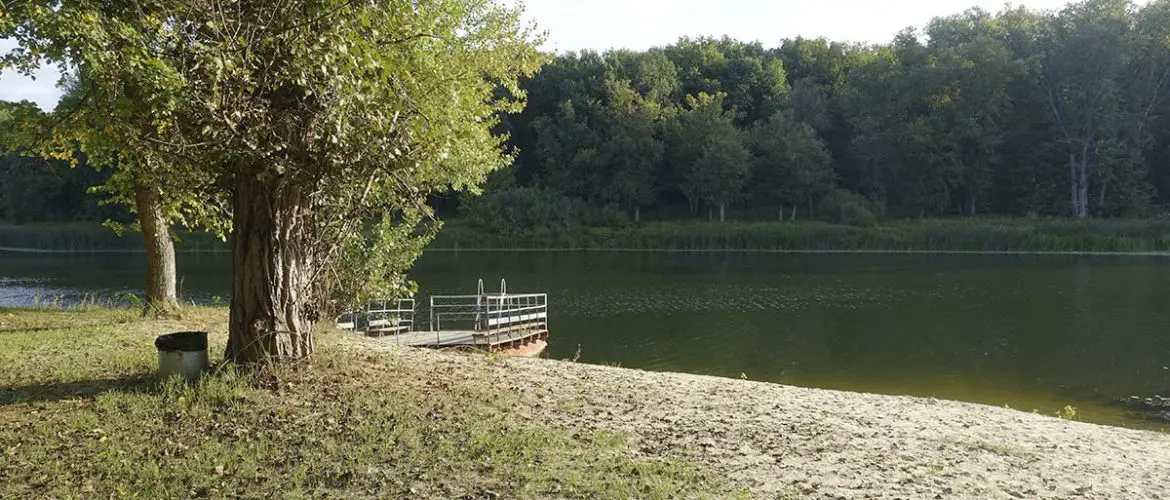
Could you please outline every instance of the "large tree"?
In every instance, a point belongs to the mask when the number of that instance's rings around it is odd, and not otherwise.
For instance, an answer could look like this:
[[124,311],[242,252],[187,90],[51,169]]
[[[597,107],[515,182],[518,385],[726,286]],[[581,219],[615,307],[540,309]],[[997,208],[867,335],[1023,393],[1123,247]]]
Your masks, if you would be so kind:
[[1117,155],[1102,155],[1105,151],[1124,152],[1133,138],[1131,127],[1145,122],[1149,114],[1133,115],[1125,110],[1127,78],[1132,77],[1128,63],[1133,52],[1131,30],[1133,5],[1127,0],[1086,0],[1071,4],[1048,20],[1042,59],[1042,84],[1048,100],[1050,115],[1060,133],[1060,141],[1065,146],[1069,176],[1069,197],[1072,217],[1083,218],[1090,216],[1090,189],[1094,180],[1110,174],[1109,167],[1121,164]]
[[688,97],[688,106],[667,124],[667,141],[671,166],[678,172],[681,183],[679,189],[690,201],[693,212],[701,201],[711,207],[718,207],[720,220],[724,220],[726,205],[740,198],[751,167],[751,156],[746,146],[743,132],[736,128],[733,122],[733,112],[723,109],[724,95],[700,93],[697,97]]
[[[543,57],[535,50],[536,35],[521,22],[520,11],[488,1],[456,0],[353,2],[348,0],[284,1],[178,0],[117,5],[84,1],[21,3],[8,20],[6,31],[63,46],[57,53],[23,53],[29,66],[46,54],[79,66],[112,112],[126,109],[125,99],[136,100],[135,116],[149,118],[156,131],[143,141],[147,155],[135,159],[150,166],[154,179],[201,177],[232,202],[232,296],[227,358],[243,362],[309,356],[315,348],[312,326],[333,299],[349,305],[362,293],[392,294],[405,286],[403,274],[436,228],[425,198],[438,190],[474,188],[487,173],[508,163],[500,149],[502,138],[491,134],[499,113],[519,110],[523,96],[517,78],[536,70]],[[138,95],[122,92],[127,80],[138,82]]]
[[645,100],[634,91],[626,81],[610,81],[607,85],[607,101],[604,106],[606,138],[600,147],[601,159],[607,173],[601,199],[623,206],[633,207],[635,221],[640,220],[640,208],[654,201],[657,176],[661,168],[663,146],[656,134],[657,105]]
[[[82,157],[88,166],[113,172],[100,187],[110,201],[126,206],[136,215],[136,222],[128,226],[142,233],[147,259],[146,312],[165,313],[178,307],[177,276],[172,225],[206,229],[223,236],[227,230],[226,201],[208,185],[208,178],[184,169],[171,168],[170,162],[189,161],[162,151],[175,134],[165,126],[164,113],[175,104],[179,77],[151,51],[159,46],[161,30],[157,15],[137,15],[131,3],[114,5],[75,3],[14,2],[5,6],[9,17],[0,17],[0,36],[13,36],[20,45],[0,58],[0,65],[29,73],[44,61],[56,61],[65,67],[64,96],[52,114],[24,113],[8,141],[23,152],[70,162],[75,167]],[[107,220],[119,232],[128,225]]]
[[783,220],[785,204],[791,207],[790,219],[795,220],[798,206],[803,205],[808,206],[809,216],[813,214],[814,199],[829,190],[833,184],[832,160],[825,145],[811,125],[797,120],[793,111],[782,111],[751,131],[751,144],[754,155],[754,187],[764,200],[780,205],[778,218]]

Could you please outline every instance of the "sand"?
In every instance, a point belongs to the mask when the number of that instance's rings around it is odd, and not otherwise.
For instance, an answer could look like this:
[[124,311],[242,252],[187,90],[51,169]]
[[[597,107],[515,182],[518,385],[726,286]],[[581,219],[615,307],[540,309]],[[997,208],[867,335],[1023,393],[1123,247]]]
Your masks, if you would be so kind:
[[454,380],[473,381],[518,395],[517,418],[529,418],[572,429],[617,431],[628,434],[641,455],[683,459],[717,471],[759,498],[919,499],[950,498],[993,499],[1139,499],[1170,498],[1170,435],[1089,424],[991,406],[923,398],[852,393],[677,373],[658,373],[561,361],[395,348],[383,341],[351,338],[349,344],[365,349],[387,350],[428,375],[422,383],[445,385]]

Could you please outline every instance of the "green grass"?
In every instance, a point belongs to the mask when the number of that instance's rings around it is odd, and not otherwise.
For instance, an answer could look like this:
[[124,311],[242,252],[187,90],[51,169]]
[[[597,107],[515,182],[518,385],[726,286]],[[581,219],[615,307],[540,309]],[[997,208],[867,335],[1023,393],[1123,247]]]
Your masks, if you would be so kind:
[[889,221],[873,227],[854,227],[815,222],[734,222],[684,221],[650,222],[613,228],[582,228],[558,231],[540,231],[508,235],[484,232],[455,221],[442,231],[432,248],[453,249],[605,249],[652,250],[877,251],[1046,252],[1075,252],[1132,253],[1170,251],[1170,220],[1106,220],[948,219],[919,221]]
[[171,331],[195,329],[212,331],[213,358],[224,344],[225,309],[187,309],[175,320],[142,320],[133,310],[95,309],[81,311],[0,309],[0,498],[132,497],[137,498],[213,497],[544,498],[631,498],[720,497],[729,490],[721,477],[690,464],[672,460],[638,457],[622,435],[553,428],[513,414],[514,395],[482,389],[471,377],[433,375],[390,354],[356,353],[338,347],[332,332],[322,335],[320,352],[311,362],[273,367],[260,373],[244,372],[222,363],[196,386],[155,379],[154,335]]

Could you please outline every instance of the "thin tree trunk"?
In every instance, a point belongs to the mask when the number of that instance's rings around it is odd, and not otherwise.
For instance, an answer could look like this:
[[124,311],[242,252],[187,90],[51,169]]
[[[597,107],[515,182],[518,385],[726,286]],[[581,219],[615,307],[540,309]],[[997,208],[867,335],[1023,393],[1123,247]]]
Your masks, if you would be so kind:
[[797,205],[794,203],[791,214],[790,221],[795,221],[796,219],[797,209]]
[[785,208],[783,204],[781,204],[778,210],[778,221],[783,222],[784,220]]
[[635,205],[634,210],[635,222],[640,222],[640,206]]
[[146,312],[162,312],[171,311],[178,308],[176,282],[176,269],[174,245],[164,211],[160,194],[157,189],[140,182],[135,182],[134,188],[136,208],[144,241],[147,259]]
[[725,203],[720,203],[719,206],[719,218],[720,222],[724,222],[725,220]]
[[709,205],[708,206],[708,217],[709,221],[713,221],[714,219],[713,211],[713,207]]
[[297,186],[282,186],[280,180],[263,181],[246,172],[238,175],[233,200],[233,218],[231,296],[229,335],[226,357],[233,361],[245,363],[271,359],[297,359],[311,355],[315,348],[312,326],[319,313],[313,274],[316,264],[312,256],[310,238],[312,216],[308,200]]
[[808,217],[810,220],[814,218],[815,218],[814,206],[813,201],[813,197],[810,195],[808,198],[809,213]]
[[1078,178],[1079,180],[1078,170],[1075,153],[1070,152],[1069,155],[1070,181],[1070,190],[1072,217],[1079,218],[1081,213],[1078,192]]
[[1088,193],[1089,189],[1088,182],[1088,161],[1087,156],[1082,156],[1079,174],[1079,199],[1081,212],[1079,218],[1089,218],[1089,197]]

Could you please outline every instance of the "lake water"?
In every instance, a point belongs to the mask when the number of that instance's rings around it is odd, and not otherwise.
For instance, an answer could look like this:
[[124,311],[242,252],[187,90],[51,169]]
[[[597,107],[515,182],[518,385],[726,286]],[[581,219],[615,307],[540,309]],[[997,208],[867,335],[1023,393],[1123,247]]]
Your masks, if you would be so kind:
[[[506,276],[510,292],[547,292],[550,296],[550,356],[601,364],[746,378],[804,386],[965,400],[1051,414],[1066,405],[1076,406],[1080,420],[1157,429],[1163,424],[1143,420],[1108,402],[1113,397],[1170,393],[1170,257],[1083,256],[707,253],[509,253],[436,252],[425,255],[414,272],[424,296],[435,293],[474,293],[476,277],[483,277],[490,291]],[[67,303],[85,296],[111,297],[139,290],[144,273],[141,254],[46,256],[0,253],[0,305],[23,305],[58,300]],[[228,266],[227,255],[179,255],[184,296],[206,303],[227,294]]]

